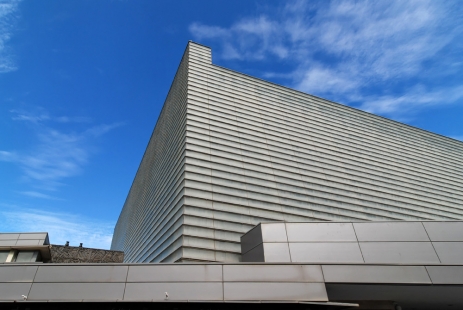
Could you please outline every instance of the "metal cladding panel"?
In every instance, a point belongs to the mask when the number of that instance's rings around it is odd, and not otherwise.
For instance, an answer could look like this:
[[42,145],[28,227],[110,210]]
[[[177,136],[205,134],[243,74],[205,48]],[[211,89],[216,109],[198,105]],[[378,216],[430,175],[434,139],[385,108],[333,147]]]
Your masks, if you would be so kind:
[[285,300],[324,301],[328,301],[328,299],[324,283],[276,283],[254,282],[224,282],[224,300]]
[[241,261],[244,262],[265,262],[266,256],[265,258],[264,251],[264,245],[262,242],[261,244],[252,249],[247,252],[242,254],[241,257]]
[[372,223],[354,223],[355,232],[359,241],[425,241],[429,241],[428,236],[421,222],[389,222],[381,223],[376,222]]
[[459,241],[463,242],[463,222],[423,222],[424,227],[425,227],[431,241]]
[[31,239],[33,240],[17,240],[16,244],[14,245],[19,246],[30,246],[39,245],[43,244],[43,240]]
[[240,238],[241,249],[241,253],[244,254],[263,242],[261,225],[258,225],[245,234]]
[[23,300],[22,294],[23,295],[28,296],[32,283],[1,283],[0,281],[0,300]]
[[63,301],[76,300],[122,300],[124,295],[125,283],[58,283],[33,283],[28,296],[28,300],[52,300],[56,301],[63,300]]
[[326,283],[372,283],[376,284],[387,283],[404,283],[431,284],[431,281],[424,266],[382,266],[360,265],[323,265],[322,267],[324,278]]
[[263,242],[286,242],[288,241],[286,233],[286,230],[285,223],[263,223],[262,225],[261,223],[262,236]]
[[442,264],[463,264],[463,242],[432,242],[433,246]]
[[12,239],[14,240],[0,240],[0,246],[12,246],[16,245],[17,239]]
[[263,243],[264,252],[264,256],[265,262],[291,262],[291,257],[288,245],[288,243]]
[[360,246],[365,263],[416,263],[420,264],[435,263],[440,263],[439,259],[435,252],[431,242],[360,242]]
[[21,233],[19,237],[17,238],[21,240],[22,239],[31,240],[36,239],[40,240],[41,239],[43,240],[47,238],[48,234],[49,233]]
[[[167,225],[165,220],[173,206],[174,192],[187,200],[193,198],[205,202],[194,207],[214,210],[198,217],[197,228],[211,227],[219,234],[195,241],[195,254],[187,259],[200,260],[224,258],[228,261],[239,261],[239,241],[216,237],[225,233],[242,234],[260,222],[279,221],[313,221],[458,220],[463,219],[463,174],[454,172],[463,172],[463,143],[390,120],[213,65],[209,48],[190,42],[120,217],[114,234],[113,249],[125,250],[127,262],[161,261],[177,250],[167,246],[164,251],[151,243]],[[229,206],[217,212],[216,206]],[[421,238],[412,231],[409,237]]]
[[446,284],[463,285],[463,266],[426,266],[427,271],[431,279],[433,284]]
[[98,282],[125,282],[127,277],[128,266],[77,266],[73,265],[69,266],[61,265],[63,266],[40,266],[35,277],[35,282],[72,282],[76,283],[81,282],[89,283]]
[[341,242],[343,243],[334,242],[330,243],[289,243],[290,252],[291,254],[291,262],[298,262],[315,263],[324,262],[328,263],[330,262],[339,263],[343,262],[348,263],[363,263],[364,261],[358,243],[350,242]]
[[0,282],[32,282],[37,271],[38,266],[29,266],[25,265],[21,266],[16,266],[0,265]]
[[0,240],[15,240],[19,238],[19,233],[0,233]]
[[[163,283],[127,283],[124,298],[125,301],[135,300],[140,301],[146,300],[161,301],[177,301],[200,300],[205,300],[209,301],[218,300],[223,300],[223,295],[222,282],[185,282],[181,283],[169,282]],[[168,296],[166,299],[166,292]]]
[[316,265],[224,265],[223,270],[224,282],[324,282],[322,271],[320,266]]
[[148,265],[144,266],[138,265],[136,266],[130,266],[127,278],[127,282],[189,282],[212,281],[222,281],[222,265],[180,265],[176,266],[168,265]]
[[288,242],[356,242],[357,240],[355,232],[351,223],[286,223],[286,227],[288,238]]

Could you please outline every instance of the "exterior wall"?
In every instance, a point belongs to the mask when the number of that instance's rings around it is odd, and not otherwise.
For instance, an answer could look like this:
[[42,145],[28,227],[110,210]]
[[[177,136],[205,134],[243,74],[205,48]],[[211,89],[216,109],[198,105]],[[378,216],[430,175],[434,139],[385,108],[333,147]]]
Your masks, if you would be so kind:
[[187,80],[189,60],[189,53],[187,48],[169,92],[164,105],[126,200],[115,228],[111,248],[113,250],[124,251],[126,262],[140,262],[161,261],[170,255],[174,255],[168,260],[173,261],[182,254],[174,253],[181,245],[182,225],[184,178],[184,158],[187,94]]
[[[188,79],[187,103],[181,103],[186,111],[186,127],[178,126],[184,119],[179,117],[168,123],[166,115],[161,115],[116,227],[112,249],[124,249],[127,261],[240,261],[240,236],[262,221],[352,221],[375,220],[463,220],[463,143],[409,126],[213,65],[209,48],[190,42],[181,65],[188,68],[188,78],[180,68],[175,81]],[[184,177],[159,178],[160,170],[171,175],[180,175],[172,160],[172,151],[155,151],[158,145],[165,143],[156,135],[168,126],[177,126],[174,132],[185,136],[185,144],[169,142],[169,150],[185,148],[183,165],[182,156],[175,161],[184,169]],[[158,195],[171,195],[171,188],[177,188],[178,198],[162,200],[149,199],[145,196],[151,190],[157,191]],[[168,97],[164,109],[168,109],[172,104]],[[164,162],[157,157],[170,154]],[[164,182],[165,189],[156,182]]]
[[50,247],[51,257],[51,263],[122,263],[124,258],[124,253],[119,251],[113,251],[98,249],[79,247],[65,246],[53,245]]
[[456,264],[463,265],[463,222],[459,221],[443,222],[434,221],[424,222],[386,222],[354,222],[282,223],[262,223],[241,237],[242,261],[247,262],[282,262],[305,263],[384,264]]
[[[257,223],[270,220],[287,221],[327,220],[334,221],[383,220],[448,220],[463,219],[463,143],[351,108],[292,90],[203,62],[192,61],[190,66],[187,129],[185,192],[185,258],[225,261],[238,261],[239,237]],[[198,46],[202,53],[209,55],[210,49]]]
[[[41,264],[0,265],[0,296],[1,308],[12,309],[147,309],[151,308],[184,309],[234,309],[241,307],[252,309],[292,309],[291,305],[302,303],[297,309],[345,309],[349,306],[355,307],[359,302],[362,309],[395,309],[393,301],[407,309],[461,309],[463,305],[463,266],[421,265],[295,264],[240,264]],[[384,301],[390,301],[389,307],[385,307]],[[368,307],[361,305],[367,300]],[[345,304],[346,300],[356,304]]]

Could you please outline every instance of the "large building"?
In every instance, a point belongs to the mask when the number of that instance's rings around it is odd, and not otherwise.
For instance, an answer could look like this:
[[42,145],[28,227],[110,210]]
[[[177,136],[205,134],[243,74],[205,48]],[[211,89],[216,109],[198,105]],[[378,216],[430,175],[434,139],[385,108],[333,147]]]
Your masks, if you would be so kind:
[[[123,253],[62,246],[50,246],[47,233],[0,234],[0,308],[13,310],[66,309],[173,309],[177,310],[224,309],[290,309],[319,310],[342,309],[409,310],[463,309],[463,143],[293,90],[212,65],[210,48],[193,43],[189,43],[115,229],[112,249],[125,251],[125,263],[120,263]],[[147,262],[171,262],[165,264]]]
[[237,262],[241,260],[240,237],[260,222],[277,221],[295,222],[320,221],[346,221],[350,222],[395,220],[416,221],[436,220],[443,221],[463,219],[463,143],[455,140],[233,71],[212,64],[210,48],[189,42],[114,231],[112,249],[125,251],[125,262],[174,262],[197,261]]

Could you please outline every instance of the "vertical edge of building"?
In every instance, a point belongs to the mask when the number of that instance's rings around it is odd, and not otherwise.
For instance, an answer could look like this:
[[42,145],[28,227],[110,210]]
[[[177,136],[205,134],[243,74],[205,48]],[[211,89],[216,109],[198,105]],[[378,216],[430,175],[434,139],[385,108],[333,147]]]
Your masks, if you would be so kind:
[[181,250],[182,238],[185,155],[185,134],[188,92],[188,80],[190,61],[199,57],[190,55],[192,48],[190,43],[185,51],[157,122],[115,227],[111,250],[122,250],[125,254],[125,262],[150,262],[175,261],[182,256]]

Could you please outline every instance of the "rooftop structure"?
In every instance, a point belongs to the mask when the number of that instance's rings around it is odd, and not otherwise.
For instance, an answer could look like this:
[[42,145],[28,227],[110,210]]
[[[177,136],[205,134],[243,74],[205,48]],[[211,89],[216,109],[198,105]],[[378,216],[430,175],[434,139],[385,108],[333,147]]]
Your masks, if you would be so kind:
[[[34,263],[38,262],[43,263],[122,263],[124,255],[122,251],[113,251],[101,249],[96,249],[83,247],[82,242],[79,247],[73,246],[69,246],[69,242],[64,245],[50,245],[48,233],[44,232],[31,232],[29,233],[0,233],[0,264],[23,263]],[[0,282],[3,280],[0,277]]]

